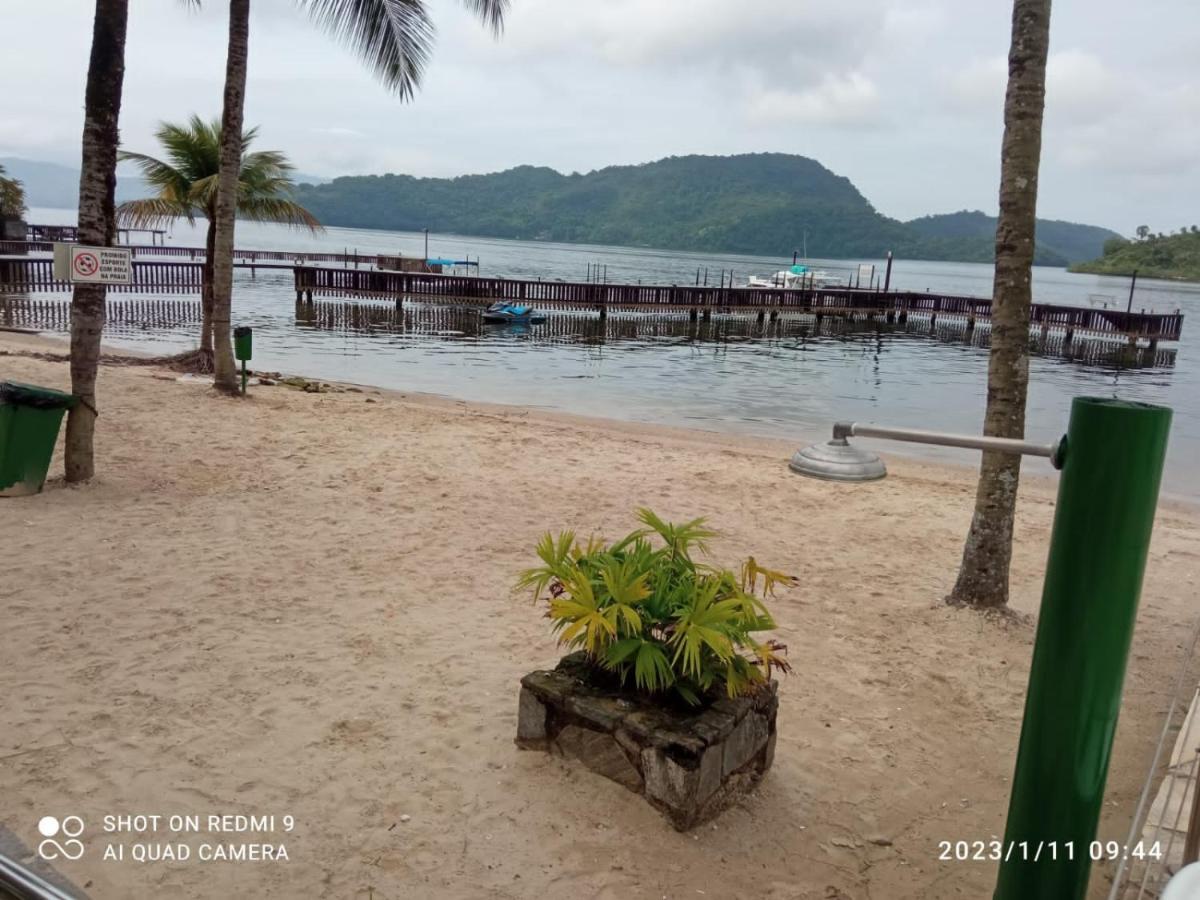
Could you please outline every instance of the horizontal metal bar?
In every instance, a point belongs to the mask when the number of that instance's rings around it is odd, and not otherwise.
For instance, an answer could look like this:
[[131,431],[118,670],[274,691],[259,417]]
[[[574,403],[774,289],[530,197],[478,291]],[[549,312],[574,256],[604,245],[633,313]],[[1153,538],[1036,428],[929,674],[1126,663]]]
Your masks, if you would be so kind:
[[1044,457],[1056,460],[1060,442],[1042,444],[1016,439],[937,432],[914,429],[906,429],[847,422],[839,422],[834,425],[833,435],[836,440],[852,436],[871,437],[917,443],[1003,452]]
[[0,888],[13,893],[22,900],[74,900],[72,895],[45,880],[37,874],[4,854],[0,853]]

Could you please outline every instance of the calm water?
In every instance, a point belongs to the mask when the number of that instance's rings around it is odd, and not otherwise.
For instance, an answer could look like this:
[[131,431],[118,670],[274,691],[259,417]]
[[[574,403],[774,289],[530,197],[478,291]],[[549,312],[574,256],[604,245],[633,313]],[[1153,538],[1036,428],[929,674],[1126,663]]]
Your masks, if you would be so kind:
[[[611,316],[606,324],[587,314],[553,314],[546,326],[523,329],[481,327],[477,311],[409,304],[399,317],[391,303],[317,303],[313,309],[297,308],[288,270],[236,271],[234,322],[255,327],[255,368],[305,373],[309,376],[624,419],[808,441],[825,436],[835,418],[971,432],[981,429],[986,387],[986,333],[969,342],[950,325],[931,335],[918,324],[909,332],[859,326],[814,334],[810,322],[795,318],[761,326],[750,317],[715,317],[710,325],[646,315]],[[1175,409],[1167,489],[1176,496],[1200,497],[1200,358],[1192,332],[1200,319],[1200,286],[1146,281],[1138,284],[1134,309],[1182,310],[1189,316],[1179,349],[1135,366],[1094,345],[1074,348],[1084,359],[1066,359],[1050,351],[1032,358],[1027,435],[1049,441],[1064,430],[1071,398],[1080,394],[1117,396],[1169,405]],[[610,281],[690,284],[707,269],[712,284],[731,269],[740,283],[750,274],[769,275],[791,260],[430,235],[430,256],[481,259],[482,274],[508,277],[583,280],[596,264]],[[424,235],[334,227],[317,236],[251,223],[238,223],[237,246],[245,248],[423,252]],[[893,267],[893,287],[990,296],[991,268],[985,265],[898,260]],[[1058,269],[1037,268],[1034,277],[1035,300],[1125,307],[1129,280],[1070,274]],[[195,346],[195,324],[163,324],[112,328],[108,338],[114,345],[158,352]],[[167,244],[203,246],[203,233],[184,224],[176,227]],[[73,223],[73,211],[34,210],[31,222]],[[974,463],[972,453],[929,448],[922,455]],[[847,260],[820,263],[831,272],[849,272]],[[885,453],[914,453],[914,447],[890,445]],[[1041,460],[1029,462],[1029,471],[1050,471]]]

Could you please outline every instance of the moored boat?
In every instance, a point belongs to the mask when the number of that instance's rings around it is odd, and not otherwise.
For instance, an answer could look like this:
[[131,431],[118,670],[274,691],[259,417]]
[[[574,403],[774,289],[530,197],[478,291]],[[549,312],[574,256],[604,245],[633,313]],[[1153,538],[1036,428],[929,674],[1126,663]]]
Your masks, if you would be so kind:
[[500,301],[489,306],[482,314],[483,321],[488,324],[543,324],[546,320],[546,315],[538,314],[532,307],[513,303],[506,301]]
[[747,286],[752,288],[773,289],[791,289],[795,290],[837,286],[843,284],[843,279],[824,270],[814,269],[802,264],[797,264],[782,270],[767,278],[751,276]]

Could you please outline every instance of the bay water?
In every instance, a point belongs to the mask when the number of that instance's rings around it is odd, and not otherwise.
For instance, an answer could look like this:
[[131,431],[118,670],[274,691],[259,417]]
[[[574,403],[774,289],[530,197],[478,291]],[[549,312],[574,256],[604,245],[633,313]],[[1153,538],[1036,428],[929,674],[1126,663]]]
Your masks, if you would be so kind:
[[[315,316],[295,303],[291,272],[285,268],[235,271],[234,324],[254,327],[254,368],[385,387],[620,419],[787,439],[799,445],[826,438],[835,419],[962,432],[980,432],[986,395],[986,328],[970,337],[959,326],[890,328],[882,323],[832,324],[819,330],[805,317],[757,324],[753,316],[714,316],[711,323],[690,323],[685,315],[614,314],[604,323],[593,313],[553,313],[544,327],[483,327],[477,310],[408,302],[399,314],[391,302],[317,303]],[[1053,342],[1032,358],[1026,436],[1047,443],[1063,433],[1074,395],[1114,396],[1172,406],[1175,413],[1164,493],[1185,499],[1200,500],[1200,354],[1192,333],[1200,324],[1200,285],[1140,279],[1133,300],[1133,308],[1186,314],[1182,341],[1133,360],[1113,345],[1079,343],[1066,354]],[[428,235],[429,256],[480,260],[480,274],[513,278],[580,281],[593,277],[616,283],[687,284],[772,275],[792,259],[508,240],[435,234]],[[425,234],[335,227],[315,235],[278,226],[239,222],[236,245],[245,249],[399,252],[419,258],[425,251]],[[897,259],[891,274],[892,288],[990,297],[991,265]],[[1126,308],[1130,280],[1036,267],[1033,280],[1035,301]],[[196,346],[196,325],[146,322],[110,326],[105,340],[113,345],[160,354]],[[972,452],[863,441],[885,455],[905,454],[975,464]],[[203,247],[203,229],[180,222],[167,234],[166,245]],[[28,220],[48,224],[72,224],[75,211],[36,209]],[[808,261],[840,277],[856,277],[857,260]],[[1031,459],[1026,470],[1048,475],[1048,463]],[[876,280],[883,279],[883,260],[864,260],[876,265]]]

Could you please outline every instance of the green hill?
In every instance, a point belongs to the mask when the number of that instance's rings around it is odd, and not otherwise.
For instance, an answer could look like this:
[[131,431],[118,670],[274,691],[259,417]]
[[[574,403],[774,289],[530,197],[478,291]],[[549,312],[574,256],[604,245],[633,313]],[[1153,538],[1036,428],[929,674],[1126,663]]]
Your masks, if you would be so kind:
[[[965,210],[956,213],[928,216],[908,221],[907,225],[931,242],[943,242],[946,252],[954,254],[951,258],[982,262],[992,262],[997,219],[982,212]],[[1102,252],[1105,241],[1118,237],[1117,233],[1104,228],[1056,220],[1037,219],[1035,263],[1039,265],[1062,266],[1090,259]]]
[[[584,174],[563,175],[549,168],[524,166],[498,173],[442,179],[395,175],[342,177],[322,185],[301,185],[296,198],[327,224],[402,230],[430,230],[529,240],[597,243],[712,252],[736,252],[786,256],[806,243],[810,258],[878,258],[890,250],[909,258],[990,261],[996,221],[980,213],[959,213],[903,223],[880,214],[848,179],[837,175],[812,159],[788,154],[750,154],[728,157],[698,156],[672,157],[643,165],[609,167]],[[1057,243],[1039,243],[1039,262],[1055,266],[1095,256],[1112,231],[1049,221],[1038,228],[1055,227]]]
[[1072,272],[1131,276],[1135,270],[1143,277],[1193,281],[1200,281],[1200,230],[1193,226],[1191,230],[1172,235],[1149,235],[1133,242],[1119,237],[1105,242],[1100,258],[1071,266]]

